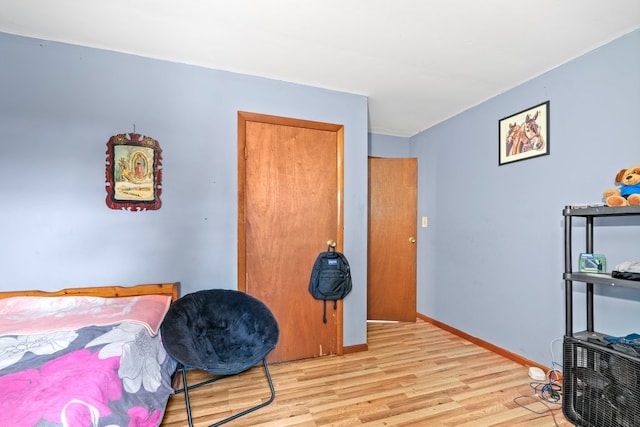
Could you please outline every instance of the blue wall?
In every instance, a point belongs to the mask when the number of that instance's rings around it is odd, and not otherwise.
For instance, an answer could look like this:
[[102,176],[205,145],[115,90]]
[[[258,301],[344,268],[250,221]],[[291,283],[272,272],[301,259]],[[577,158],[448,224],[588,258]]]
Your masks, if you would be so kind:
[[[419,216],[429,215],[429,228],[419,228],[418,257],[418,311],[525,357],[550,365],[549,343],[564,332],[563,247],[562,209],[566,204],[599,202],[602,190],[612,187],[617,170],[640,163],[640,139],[636,128],[640,110],[640,32],[636,31],[410,138],[367,135],[367,102],[366,97],[93,49],[0,34],[0,194],[3,200],[0,215],[2,290],[104,285],[130,285],[142,282],[182,281],[185,293],[212,286],[235,288],[237,269],[237,158],[237,110],[345,124],[345,249],[354,270],[354,291],[345,300],[344,345],[355,345],[366,342],[367,155],[419,158]],[[137,132],[158,139],[164,153],[163,206],[161,210],[134,214],[106,208],[104,182],[106,142],[111,135],[132,131],[135,123]],[[497,123],[500,118],[547,100],[551,102],[551,155],[502,166],[497,165]],[[630,291],[598,290],[596,328],[615,334],[639,332],[638,296]],[[640,227],[613,221],[596,230],[596,248],[608,256],[609,264],[640,257]],[[576,307],[576,330],[584,326],[584,311]],[[574,234],[579,242],[584,233],[577,225]],[[583,288],[577,287],[578,301],[582,301]]]
[[[354,290],[345,300],[344,345],[356,345],[366,342],[367,130],[367,101],[366,97],[111,52],[0,34],[0,194],[3,200],[0,215],[2,290],[27,289],[55,290],[66,287],[181,281],[184,293],[211,287],[236,288],[237,278],[237,114],[238,110],[340,124],[344,125],[345,151],[344,202],[344,250],[353,268]],[[106,144],[111,135],[133,131],[134,124],[137,132],[157,139],[163,151],[163,204],[161,210],[135,213],[108,209],[105,203],[105,172]]]
[[[615,174],[621,169],[640,164],[640,134],[638,130],[640,110],[640,31],[636,31],[561,66],[410,138],[410,155],[419,159],[419,216],[429,215],[429,228],[419,230],[418,263],[418,311],[470,334],[538,362],[551,366],[550,343],[564,334],[563,227],[562,209],[565,205],[601,202],[602,190],[614,187]],[[550,155],[498,166],[497,120],[548,100],[550,104]],[[621,335],[640,331],[640,293],[621,289],[597,288],[595,328],[606,333]],[[640,258],[640,218],[596,222],[604,225],[595,231],[595,250],[606,255],[610,266],[626,260]],[[584,285],[576,287],[575,330],[585,329]],[[577,241],[573,253],[584,251],[584,221],[575,220],[573,234]],[[555,362],[561,362],[561,342],[554,342]]]
[[377,134],[369,134],[369,155],[376,157],[410,157],[410,140],[409,138]]

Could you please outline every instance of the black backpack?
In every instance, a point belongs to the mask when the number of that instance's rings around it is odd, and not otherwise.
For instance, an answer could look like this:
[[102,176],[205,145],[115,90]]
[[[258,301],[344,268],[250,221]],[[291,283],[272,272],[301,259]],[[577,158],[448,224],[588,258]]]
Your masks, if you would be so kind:
[[309,285],[309,291],[314,298],[324,300],[324,307],[323,322],[327,324],[326,311],[326,300],[334,300],[334,309],[337,309],[337,300],[342,299],[352,290],[352,282],[349,263],[343,254],[334,250],[329,250],[318,255],[312,269]]

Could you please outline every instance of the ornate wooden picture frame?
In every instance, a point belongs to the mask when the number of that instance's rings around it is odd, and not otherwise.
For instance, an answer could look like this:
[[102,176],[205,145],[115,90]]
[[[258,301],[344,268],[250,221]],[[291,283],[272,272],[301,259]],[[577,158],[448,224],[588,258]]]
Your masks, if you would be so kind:
[[157,141],[152,138],[133,133],[118,134],[111,137],[107,143],[106,162],[106,203],[109,208],[134,211],[155,210],[161,208],[162,174],[162,151]]

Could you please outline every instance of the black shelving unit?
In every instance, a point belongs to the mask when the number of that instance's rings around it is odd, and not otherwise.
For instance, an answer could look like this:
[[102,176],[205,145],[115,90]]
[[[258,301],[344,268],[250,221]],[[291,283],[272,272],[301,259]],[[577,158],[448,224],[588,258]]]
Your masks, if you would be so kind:
[[[574,217],[585,218],[585,230],[586,236],[585,253],[594,253],[594,245],[593,232],[595,219],[600,217],[627,216],[640,216],[640,206],[626,207],[580,207],[568,206],[563,210],[564,220],[564,234],[565,270],[563,276],[565,283],[565,334],[563,348],[563,399],[562,404],[564,416],[576,425],[592,427],[623,427],[640,426],[640,357],[633,347],[609,343],[605,334],[594,329],[594,286],[614,286],[635,289],[640,289],[640,282],[613,278],[609,273],[593,273],[573,272],[572,229]],[[582,282],[586,284],[586,330],[573,332],[573,282]]]

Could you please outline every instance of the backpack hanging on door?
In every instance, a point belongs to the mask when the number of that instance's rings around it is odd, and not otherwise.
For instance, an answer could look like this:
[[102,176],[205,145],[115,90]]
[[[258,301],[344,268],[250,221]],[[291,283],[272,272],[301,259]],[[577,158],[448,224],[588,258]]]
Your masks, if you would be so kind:
[[345,256],[341,253],[331,249],[325,252],[321,252],[316,259],[312,269],[309,285],[309,291],[313,297],[324,301],[323,318],[323,322],[327,324],[326,311],[326,304],[327,300],[334,300],[334,311],[337,307],[337,300],[342,299],[352,290],[352,282],[349,264]]

